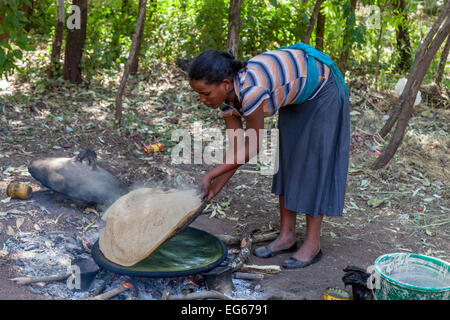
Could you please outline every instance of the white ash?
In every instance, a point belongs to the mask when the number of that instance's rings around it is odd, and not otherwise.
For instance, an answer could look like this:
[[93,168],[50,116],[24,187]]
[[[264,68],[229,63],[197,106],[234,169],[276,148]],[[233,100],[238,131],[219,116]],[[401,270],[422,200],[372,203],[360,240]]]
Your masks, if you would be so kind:
[[[4,244],[3,250],[10,252],[8,257],[15,272],[15,277],[32,277],[57,275],[68,273],[72,261],[76,258],[91,258],[90,252],[85,249],[79,237],[75,233],[59,232],[41,232],[18,232],[15,238],[8,239]],[[189,292],[206,290],[206,284],[200,275],[182,277],[166,278],[132,277],[115,274],[100,268],[89,289],[85,291],[70,289],[66,280],[41,283],[33,283],[26,286],[31,292],[49,297],[58,300],[85,300],[92,297],[92,293],[106,281],[106,288],[101,292],[106,292],[121,286],[125,282],[131,283],[137,290],[128,290],[110,299],[115,300],[133,299],[142,300],[160,300],[165,292],[169,287],[171,296]],[[249,300],[256,299],[263,299],[263,291],[260,286],[250,281],[232,278],[235,289],[231,294],[232,298]],[[93,244],[99,238],[99,231],[93,228],[82,234],[81,238]],[[232,261],[233,255],[230,254],[221,265],[226,265]]]

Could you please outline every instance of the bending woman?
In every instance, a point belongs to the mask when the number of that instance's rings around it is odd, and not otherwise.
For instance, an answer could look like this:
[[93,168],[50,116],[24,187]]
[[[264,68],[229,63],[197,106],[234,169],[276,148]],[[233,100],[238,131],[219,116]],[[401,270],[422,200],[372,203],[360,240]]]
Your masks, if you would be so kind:
[[[342,216],[348,167],[350,133],[349,104],[347,88],[340,72],[328,56],[312,47],[301,43],[294,45],[263,53],[254,57],[247,62],[236,60],[230,53],[217,50],[209,50],[202,53],[193,60],[189,70],[190,86],[200,95],[200,101],[210,108],[218,109],[224,118],[227,129],[243,129],[242,118],[246,120],[246,131],[254,129],[260,142],[259,130],[264,128],[264,117],[279,114],[279,157],[278,170],[273,179],[272,192],[279,196],[280,218],[280,232],[277,238],[266,246],[257,247],[253,252],[257,257],[266,258],[283,253],[297,251],[281,265],[286,268],[302,268],[319,261],[322,255],[320,244],[320,233],[323,216]],[[219,165],[204,175],[201,184],[205,194],[210,200],[219,192],[241,164],[252,158],[259,151],[259,143],[253,147],[247,139],[233,150],[235,159]],[[301,246],[297,247],[295,229],[297,214],[306,214],[306,236]],[[239,159],[240,153],[246,159]]]

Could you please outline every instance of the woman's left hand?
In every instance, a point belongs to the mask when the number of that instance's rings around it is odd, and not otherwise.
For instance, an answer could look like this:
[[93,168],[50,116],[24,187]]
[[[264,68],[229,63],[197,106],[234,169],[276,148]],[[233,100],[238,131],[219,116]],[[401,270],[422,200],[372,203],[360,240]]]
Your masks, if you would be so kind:
[[209,201],[216,196],[220,192],[224,186],[233,175],[236,172],[237,168],[214,178],[211,176],[210,172],[205,175],[202,180],[200,185],[201,191],[201,198],[206,196]]

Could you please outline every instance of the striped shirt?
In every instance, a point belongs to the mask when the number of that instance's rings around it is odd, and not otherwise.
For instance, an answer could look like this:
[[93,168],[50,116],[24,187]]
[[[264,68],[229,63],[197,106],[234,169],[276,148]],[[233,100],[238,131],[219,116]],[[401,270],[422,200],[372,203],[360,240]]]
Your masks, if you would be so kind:
[[[233,115],[246,117],[261,105],[263,105],[265,117],[274,115],[281,107],[294,103],[301,93],[305,86],[307,74],[307,62],[308,57],[302,50],[290,49],[278,49],[258,55],[249,60],[247,67],[238,73],[234,80],[234,89],[242,108],[238,109],[231,105],[224,104],[220,108],[220,112],[223,117],[228,117]],[[321,62],[316,60],[319,73],[319,77],[317,88],[308,100],[312,100],[315,97],[325,84],[330,74],[330,68]]]

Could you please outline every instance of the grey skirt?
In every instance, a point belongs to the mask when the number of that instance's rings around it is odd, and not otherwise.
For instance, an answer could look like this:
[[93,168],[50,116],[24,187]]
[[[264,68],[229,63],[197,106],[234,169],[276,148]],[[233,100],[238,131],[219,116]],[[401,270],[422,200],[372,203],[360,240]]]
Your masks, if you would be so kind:
[[282,107],[279,111],[279,147],[278,170],[273,179],[272,192],[277,195],[284,195],[284,207],[295,212],[316,217],[320,214],[328,216],[341,216],[343,211],[349,160],[350,126],[349,101],[341,87],[340,97],[336,81],[331,74],[326,84],[314,98],[301,104],[295,104]]

